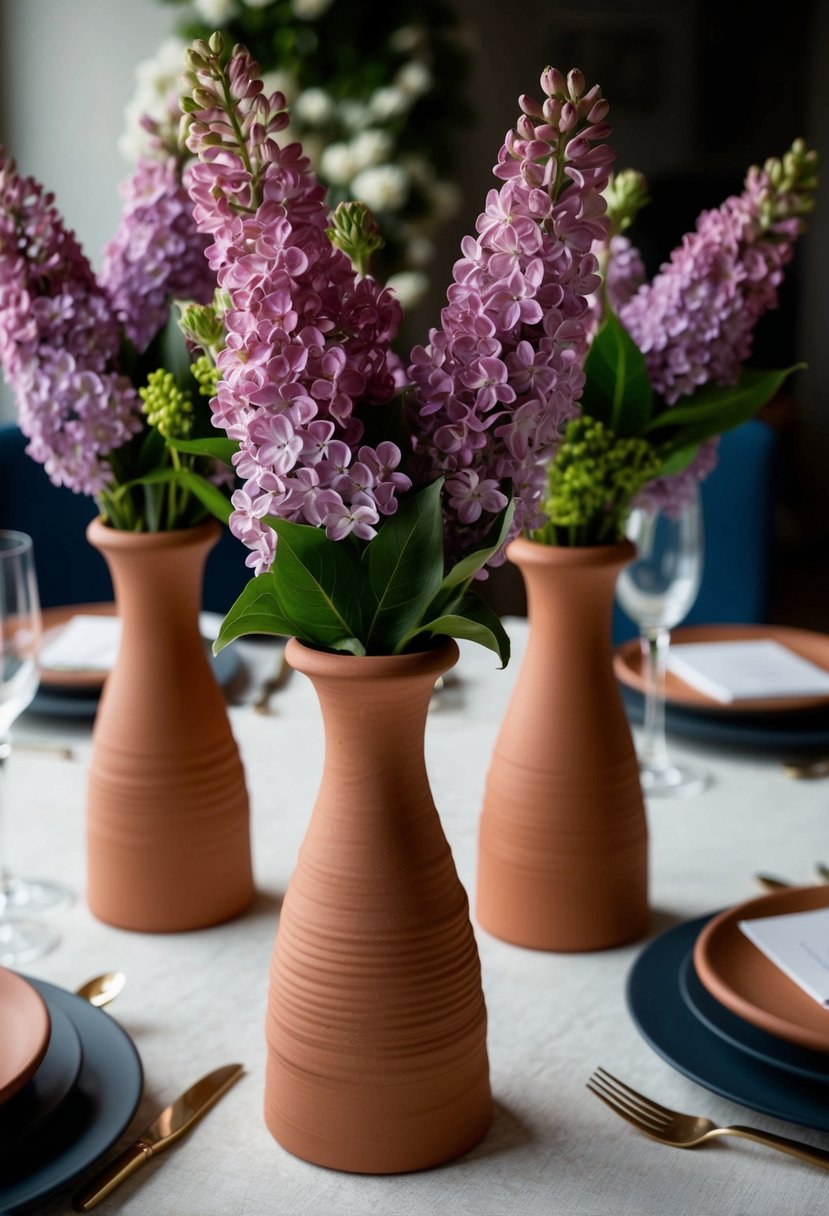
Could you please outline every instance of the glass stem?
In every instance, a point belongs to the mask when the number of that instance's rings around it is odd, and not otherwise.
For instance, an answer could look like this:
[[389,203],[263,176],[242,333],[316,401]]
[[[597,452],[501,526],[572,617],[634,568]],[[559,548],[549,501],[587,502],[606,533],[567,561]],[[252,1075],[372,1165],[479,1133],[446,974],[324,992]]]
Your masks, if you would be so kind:
[[646,677],[646,698],[644,724],[644,735],[639,752],[641,768],[653,771],[663,771],[669,767],[669,761],[665,731],[665,687],[666,663],[670,637],[669,630],[664,628],[651,628],[644,631],[641,638]]
[[8,738],[0,737],[0,918],[3,915],[12,884],[12,879],[7,866],[6,835],[6,764],[11,752],[11,746]]

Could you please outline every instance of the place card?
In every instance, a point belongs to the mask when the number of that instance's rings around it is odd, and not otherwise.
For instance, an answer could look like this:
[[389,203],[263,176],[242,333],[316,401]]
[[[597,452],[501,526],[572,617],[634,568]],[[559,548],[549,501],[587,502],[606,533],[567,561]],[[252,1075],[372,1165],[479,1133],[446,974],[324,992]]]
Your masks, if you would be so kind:
[[668,669],[688,684],[714,699],[727,704],[735,700],[829,695],[829,672],[799,655],[777,641],[762,639],[673,644],[668,653]]
[[739,928],[768,958],[806,993],[829,1011],[829,907],[813,911],[786,914],[740,921]]
[[114,664],[121,636],[121,619],[115,616],[84,614],[76,614],[52,637],[47,637],[41,649],[40,666],[46,670],[61,671],[85,670],[108,672]]

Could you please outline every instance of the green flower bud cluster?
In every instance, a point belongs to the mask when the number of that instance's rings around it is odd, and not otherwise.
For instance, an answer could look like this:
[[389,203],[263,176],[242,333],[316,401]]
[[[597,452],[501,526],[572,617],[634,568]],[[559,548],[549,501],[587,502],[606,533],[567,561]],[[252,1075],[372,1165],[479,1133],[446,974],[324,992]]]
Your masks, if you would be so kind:
[[372,254],[383,246],[384,241],[377,223],[372,213],[366,204],[360,201],[346,201],[340,203],[331,215],[331,227],[326,229],[326,233],[333,245],[343,251],[350,259],[356,270],[362,274],[367,273],[369,261]]
[[761,199],[761,221],[764,227],[770,227],[779,221],[794,217],[804,217],[814,210],[815,202],[814,193],[818,184],[817,171],[819,156],[816,150],[808,148],[803,139],[797,139],[781,159],[769,158],[762,167],[769,180],[769,188]]
[[604,193],[611,230],[611,235],[618,235],[631,226],[640,210],[650,201],[647,189],[647,183],[644,175],[633,169],[627,169],[613,175]]
[[143,411],[150,425],[156,428],[164,438],[185,439],[190,435],[192,427],[193,402],[190,396],[179,388],[172,373],[160,368],[150,374],[146,386],[139,389],[139,395],[143,403]]
[[220,369],[206,356],[202,355],[191,364],[191,372],[199,387],[200,395],[211,398],[216,395],[218,384],[222,377]]
[[564,531],[568,544],[608,544],[622,538],[631,500],[642,486],[658,474],[662,461],[656,450],[647,440],[640,438],[620,438],[600,421],[589,416],[583,416],[567,424],[563,440],[549,468],[548,497],[541,505],[549,523],[534,533],[533,539],[546,543],[559,543]]
[[204,350],[217,353],[225,346],[225,327],[224,322],[225,302],[222,294],[218,289],[211,304],[207,305],[200,305],[192,303],[180,306],[179,326],[186,338]]

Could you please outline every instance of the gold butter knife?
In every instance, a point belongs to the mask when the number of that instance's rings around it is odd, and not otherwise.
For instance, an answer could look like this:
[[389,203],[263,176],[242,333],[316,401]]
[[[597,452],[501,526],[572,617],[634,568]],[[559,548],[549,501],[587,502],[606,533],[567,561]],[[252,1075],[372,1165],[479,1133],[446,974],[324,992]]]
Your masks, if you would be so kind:
[[167,1148],[184,1134],[206,1113],[243,1073],[242,1064],[230,1064],[217,1069],[202,1078],[163,1111],[158,1116],[133,1144],[106,1166],[72,1198],[75,1211],[86,1212],[95,1206],[152,1157]]

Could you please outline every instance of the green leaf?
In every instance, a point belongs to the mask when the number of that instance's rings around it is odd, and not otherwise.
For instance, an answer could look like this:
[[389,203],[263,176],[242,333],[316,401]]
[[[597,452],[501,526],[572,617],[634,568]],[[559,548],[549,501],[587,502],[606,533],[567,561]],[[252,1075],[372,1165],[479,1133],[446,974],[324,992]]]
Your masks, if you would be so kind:
[[[674,451],[692,444],[697,444],[740,425],[748,420],[777,393],[788,376],[806,365],[798,364],[786,369],[772,371],[744,368],[736,386],[707,386],[697,392],[685,403],[667,408],[650,421],[646,429],[649,435],[676,428],[676,433],[669,437],[670,450]],[[660,442],[658,435],[654,442]]]
[[222,523],[227,524],[233,508],[227,496],[214,484],[191,470],[185,469],[178,469],[176,479]]
[[699,444],[693,444],[672,452],[668,455],[655,476],[660,477],[668,477],[684,471],[691,463],[699,451]]
[[367,615],[366,648],[375,653],[392,653],[400,640],[416,624],[441,585],[443,574],[443,526],[441,500],[442,478],[402,503],[395,514],[386,519],[366,548],[363,557],[366,566],[372,602]]
[[164,438],[155,427],[150,427],[141,443],[136,462],[135,471],[138,476],[145,475],[158,467],[164,461],[166,444]]
[[291,636],[295,630],[282,612],[272,571],[254,577],[247,584],[224,618],[218,636],[213,645],[213,651],[216,655],[229,643],[237,637],[252,633],[258,633]]
[[461,600],[456,611],[425,622],[412,631],[397,648],[396,653],[402,653],[415,638],[423,634],[441,635],[473,641],[493,651],[500,658],[502,667],[506,667],[510,657],[510,640],[498,615],[474,592],[468,592]]
[[168,445],[178,451],[189,454],[217,459],[227,465],[232,467],[232,457],[239,449],[239,442],[222,437],[208,437],[186,440],[167,438]]
[[590,347],[584,366],[586,380],[581,402],[582,411],[601,421],[620,437],[629,437],[641,434],[647,425],[653,411],[653,394],[644,357],[627,331],[612,311],[608,309],[603,322]]
[[486,537],[482,548],[465,556],[448,572],[442,581],[440,591],[448,590],[459,586],[468,582],[470,578],[482,568],[493,554],[500,548],[508,536],[515,510],[515,502],[511,501],[496,519]]
[[305,642],[331,649],[342,648],[343,639],[363,639],[363,629],[360,596],[364,575],[356,551],[344,543],[330,540],[323,529],[266,516],[265,522],[278,534],[277,552],[272,570],[281,611],[290,623],[292,632]]

